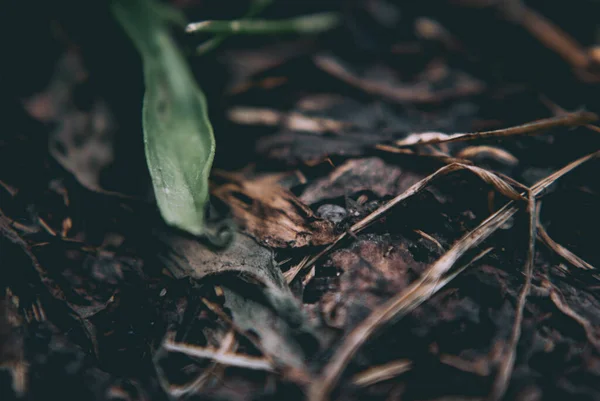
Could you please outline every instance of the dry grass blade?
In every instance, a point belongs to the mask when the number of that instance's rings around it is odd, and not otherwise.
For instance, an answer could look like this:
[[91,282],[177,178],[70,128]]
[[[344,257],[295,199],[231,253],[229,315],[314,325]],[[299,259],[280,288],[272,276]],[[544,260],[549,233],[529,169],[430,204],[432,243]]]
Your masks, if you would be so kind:
[[408,371],[412,368],[412,362],[408,360],[397,360],[385,364],[372,367],[365,370],[353,376],[352,382],[355,386],[362,387],[369,386],[382,381],[388,380]]
[[321,381],[312,383],[309,389],[308,401],[322,401],[327,400],[331,391],[355,353],[370,337],[374,332],[385,324],[406,315],[428,299],[443,287],[473,262],[488,253],[490,249],[486,250],[469,263],[450,273],[451,269],[456,261],[470,249],[478,245],[501,226],[519,210],[511,201],[483,222],[475,229],[463,237],[446,253],[425,271],[422,277],[407,287],[404,291],[377,308],[346,337],[338,350],[323,370],[321,377]]
[[484,169],[477,167],[458,163],[454,163],[439,169],[435,172],[422,180],[413,185],[401,194],[392,199],[370,214],[355,224],[346,232],[337,237],[333,242],[307,261],[296,266],[286,277],[289,283],[293,280],[299,272],[310,268],[322,257],[334,249],[337,244],[348,236],[359,232],[367,227],[400,203],[420,192],[435,179],[453,172],[461,170],[466,170],[475,174],[485,182],[491,185],[498,191],[512,200],[524,200],[523,196],[513,189],[511,185],[497,175]]
[[[211,366],[207,368],[204,372],[191,382],[184,385],[171,385],[167,388],[170,396],[178,398],[186,394],[198,392],[205,386],[211,376],[214,376],[222,373],[224,365],[219,364],[218,362],[214,362]],[[223,354],[230,353],[235,350],[236,344],[235,334],[233,330],[230,330],[226,335],[222,341],[217,352]]]
[[177,343],[167,340],[163,345],[164,348],[169,351],[182,353],[186,355],[198,358],[207,358],[224,365],[232,366],[256,370],[274,371],[274,368],[270,361],[265,358],[238,354],[234,353],[223,353],[218,349],[214,349],[187,344]]
[[437,153],[439,154],[429,154],[421,152],[415,151],[411,149],[400,148],[393,146],[381,144],[374,145],[374,148],[380,151],[390,153],[406,155],[414,156],[423,157],[440,161],[447,164],[458,163],[468,165],[473,164],[470,160],[462,158],[453,157],[448,155]]
[[291,268],[287,271],[283,273],[284,277],[285,278],[287,283],[290,284],[299,272],[306,264],[310,258],[309,256],[305,256],[300,262]]
[[547,280],[545,284],[550,290],[550,297],[555,305],[562,313],[571,318],[579,324],[581,325],[584,330],[588,340],[595,348],[600,353],[600,340],[596,336],[594,326],[586,319],[571,308],[567,303],[558,289]]
[[251,125],[280,126],[292,130],[306,132],[314,134],[323,134],[329,132],[338,132],[353,125],[352,124],[328,118],[308,116],[297,112],[293,112],[287,113],[272,109],[264,108],[243,107],[239,106],[228,111],[228,116],[230,120],[238,124]]
[[480,157],[486,157],[491,158],[502,163],[506,165],[513,166],[519,163],[518,159],[506,150],[497,147],[489,146],[469,146],[460,151],[456,156],[462,159],[472,159]]
[[598,116],[594,113],[583,111],[579,111],[567,114],[539,120],[509,128],[471,133],[460,133],[449,135],[445,137],[436,137],[420,140],[419,137],[411,136],[409,140],[400,140],[395,143],[399,147],[456,142],[484,139],[517,135],[532,134],[552,128],[561,127],[570,127],[584,125],[598,120]]
[[421,230],[415,228],[414,232],[418,234],[425,239],[433,243],[440,251],[444,252],[445,250],[444,248],[439,241],[429,234],[426,233]]
[[588,161],[600,156],[600,150],[575,160],[559,170],[536,183],[531,189],[533,193],[536,198],[543,196],[544,191],[557,180],[574,169]]
[[311,375],[306,369],[302,369],[288,365],[283,364],[282,358],[276,358],[276,355],[270,354],[261,343],[261,341],[252,333],[247,332],[241,329],[227,314],[221,307],[205,298],[201,298],[203,304],[222,319],[238,334],[246,338],[263,354],[263,358],[272,366],[274,370],[283,374],[288,379],[300,383],[307,383],[310,381]]
[[540,240],[553,251],[575,267],[585,270],[594,270],[595,268],[590,264],[573,253],[568,249],[557,243],[550,237],[541,223],[539,219],[539,214],[542,207],[538,206],[537,213],[538,213],[537,224],[537,235]]
[[574,67],[582,69],[588,65],[588,57],[584,48],[572,37],[556,25],[546,18],[526,5],[520,0],[498,2],[498,4],[501,10],[511,19],[516,21],[528,31],[545,46],[552,50]]
[[502,399],[508,386],[513,371],[516,355],[516,350],[521,334],[524,309],[531,287],[535,258],[535,248],[537,223],[536,202],[532,191],[529,191],[529,197],[528,210],[530,218],[528,255],[525,270],[525,282],[519,295],[512,332],[509,342],[509,348],[507,354],[500,365],[498,374],[493,384],[488,400],[495,401]]
[[[366,319],[347,336],[337,352],[325,367],[320,382],[313,382],[309,388],[308,401],[325,401],[354,354],[365,341],[382,325],[407,313],[423,302],[445,285],[465,268],[457,269],[453,274],[447,274],[457,259],[469,249],[478,245],[501,226],[518,211],[515,201],[511,201],[483,222],[474,230],[462,238],[445,254],[424,273],[421,279],[411,285],[403,292],[372,312]],[[530,290],[536,232],[534,199],[541,191],[561,177],[587,161],[599,155],[598,151],[574,161],[538,183],[529,191],[530,227],[529,257],[527,267],[527,278],[519,299],[519,306],[512,335],[512,344],[516,344],[520,336],[522,314],[527,295]],[[443,168],[414,185],[404,193],[356,224],[352,228],[361,229],[365,227],[396,204],[424,188],[428,183],[452,165]],[[514,364],[514,347],[510,358],[506,359],[489,398],[501,396],[504,392]],[[323,251],[306,264],[311,263],[325,253]],[[328,247],[330,250],[344,235]]]

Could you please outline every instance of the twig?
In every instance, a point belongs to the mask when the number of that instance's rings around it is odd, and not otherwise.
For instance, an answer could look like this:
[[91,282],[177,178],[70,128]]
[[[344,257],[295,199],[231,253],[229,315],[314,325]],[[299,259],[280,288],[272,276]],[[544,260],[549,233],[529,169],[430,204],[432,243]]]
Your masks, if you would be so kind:
[[398,140],[395,144],[400,147],[456,142],[476,140],[527,134],[534,134],[547,129],[559,127],[570,127],[584,125],[598,120],[598,115],[591,112],[579,111],[571,113],[543,119],[512,127],[496,130],[471,133],[460,133],[444,136],[446,137],[436,137],[424,140],[420,140],[417,138],[409,140]]

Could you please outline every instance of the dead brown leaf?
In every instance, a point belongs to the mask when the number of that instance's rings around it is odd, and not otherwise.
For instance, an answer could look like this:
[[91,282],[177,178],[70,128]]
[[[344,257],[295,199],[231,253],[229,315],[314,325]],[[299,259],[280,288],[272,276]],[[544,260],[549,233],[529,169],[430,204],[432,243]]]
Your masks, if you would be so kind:
[[361,238],[347,249],[338,250],[331,255],[331,261],[334,267],[342,272],[339,278],[339,287],[334,291],[329,292],[324,295],[321,301],[325,321],[331,326],[341,328],[352,328],[365,318],[369,311],[380,305],[388,298],[401,291],[407,287],[413,277],[421,273],[427,266],[423,263],[415,261],[409,249],[409,244],[402,240],[392,241],[389,236],[374,236],[369,238]]
[[304,202],[311,204],[327,199],[349,195],[364,190],[369,190],[381,197],[403,192],[418,181],[422,176],[403,170],[396,166],[388,164],[378,157],[348,160],[334,170],[326,177],[316,180],[305,189],[300,198]]
[[217,174],[227,179],[227,182],[214,188],[213,194],[229,205],[236,220],[246,232],[263,244],[276,248],[289,247],[301,247],[309,245],[322,245],[330,243],[335,239],[333,231],[334,226],[331,222],[315,216],[311,209],[289,191],[278,184],[281,175],[270,175],[247,178],[237,174],[219,172]]

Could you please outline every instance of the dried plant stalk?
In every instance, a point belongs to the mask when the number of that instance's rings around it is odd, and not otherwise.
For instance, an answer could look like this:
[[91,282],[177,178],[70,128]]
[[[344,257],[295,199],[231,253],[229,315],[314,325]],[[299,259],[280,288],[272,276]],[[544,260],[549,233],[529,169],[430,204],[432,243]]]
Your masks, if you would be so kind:
[[420,140],[419,136],[412,136],[406,139],[396,141],[396,146],[403,147],[421,145],[437,144],[455,142],[468,141],[527,134],[532,135],[548,129],[559,127],[570,127],[589,124],[598,120],[598,115],[591,112],[579,111],[562,115],[539,120],[516,126],[497,130],[477,132],[473,133],[460,133],[449,135],[444,135]]
[[310,259],[296,266],[292,272],[286,276],[288,283],[292,281],[300,271],[306,270],[311,267],[322,257],[331,251],[341,241],[350,235],[356,234],[370,225],[400,203],[422,191],[426,187],[435,179],[453,172],[462,170],[466,170],[476,175],[484,181],[492,186],[499,192],[511,199],[516,200],[524,200],[523,196],[513,189],[511,185],[494,173],[478,167],[458,163],[454,163],[441,168],[432,174],[408,188],[406,191],[392,199],[382,206],[355,224],[346,232],[339,236],[329,245]]
[[269,360],[263,357],[256,357],[247,355],[243,355],[229,352],[220,352],[219,349],[214,349],[175,342],[168,340],[164,342],[163,346],[166,350],[174,352],[179,352],[192,357],[212,359],[214,361],[224,365],[250,369],[255,370],[259,370],[274,371],[275,369]]
[[352,382],[355,386],[362,387],[366,387],[385,380],[388,380],[408,371],[412,368],[412,362],[408,360],[397,360],[385,364],[369,368],[357,374],[353,377]]
[[516,355],[516,350],[521,334],[524,309],[531,287],[535,258],[535,249],[537,222],[536,203],[532,190],[529,194],[528,210],[530,218],[529,225],[529,243],[528,256],[525,268],[525,282],[519,296],[516,311],[515,318],[508,346],[508,351],[501,363],[499,369],[498,374],[492,386],[492,390],[487,399],[491,401],[497,401],[503,398],[513,372]]

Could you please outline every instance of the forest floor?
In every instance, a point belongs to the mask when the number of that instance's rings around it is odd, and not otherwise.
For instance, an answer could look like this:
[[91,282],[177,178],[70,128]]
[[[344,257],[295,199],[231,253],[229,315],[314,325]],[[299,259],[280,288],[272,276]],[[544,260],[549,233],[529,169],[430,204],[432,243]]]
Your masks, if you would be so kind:
[[[600,286],[598,240],[600,221],[600,132],[597,111],[600,76],[599,2],[587,0],[565,2],[461,0],[407,2],[326,0],[310,2],[277,0],[260,14],[265,18],[282,18],[333,10],[342,16],[340,27],[318,35],[232,36],[209,54],[194,56],[193,49],[207,37],[180,37],[206,97],[218,147],[211,177],[211,202],[221,217],[233,221],[238,230],[230,246],[222,250],[164,225],[156,208],[144,155],[141,123],[142,71],[140,59],[103,1],[83,2],[64,0],[3,3],[1,15],[4,56],[1,63],[0,210],[0,399],[5,400],[359,400],[600,400]],[[240,18],[249,2],[172,1],[191,20]]]

